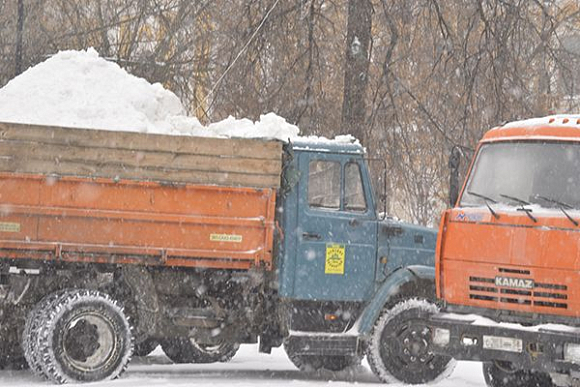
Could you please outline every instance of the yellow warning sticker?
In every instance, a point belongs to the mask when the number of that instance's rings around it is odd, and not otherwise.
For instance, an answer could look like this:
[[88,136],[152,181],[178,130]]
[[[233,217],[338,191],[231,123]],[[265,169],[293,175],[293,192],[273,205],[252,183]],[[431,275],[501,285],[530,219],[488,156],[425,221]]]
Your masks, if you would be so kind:
[[210,241],[217,242],[226,242],[237,243],[241,243],[243,239],[241,235],[229,234],[210,234]]
[[21,228],[19,223],[7,222],[0,222],[0,232],[20,232],[20,230]]
[[345,259],[345,245],[341,244],[326,244],[325,274],[337,274],[344,275]]

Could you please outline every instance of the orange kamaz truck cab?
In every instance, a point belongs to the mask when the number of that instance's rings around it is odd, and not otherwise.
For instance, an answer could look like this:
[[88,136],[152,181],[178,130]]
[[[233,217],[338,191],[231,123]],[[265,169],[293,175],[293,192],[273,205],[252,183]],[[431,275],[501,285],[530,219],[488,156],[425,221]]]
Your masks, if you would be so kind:
[[433,346],[434,352],[450,355],[457,359],[484,361],[485,379],[490,386],[528,386],[571,385],[580,368],[580,116],[554,116],[506,124],[488,131],[479,143],[468,175],[455,206],[445,212],[441,221],[437,247],[436,274],[438,297],[444,301],[443,312],[432,318]]

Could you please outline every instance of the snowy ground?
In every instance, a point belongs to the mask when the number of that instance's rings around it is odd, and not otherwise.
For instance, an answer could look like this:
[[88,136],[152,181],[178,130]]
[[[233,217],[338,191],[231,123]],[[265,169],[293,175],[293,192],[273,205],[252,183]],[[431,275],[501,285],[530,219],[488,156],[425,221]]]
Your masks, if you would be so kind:
[[[291,386],[329,385],[333,387],[352,386],[356,384],[381,385],[366,364],[349,373],[325,374],[314,375],[301,373],[288,360],[283,350],[275,349],[272,355],[258,354],[256,345],[244,345],[231,362],[207,365],[172,365],[158,348],[149,358],[136,358],[120,380],[90,384],[91,387],[133,387],[190,386],[237,387],[292,385]],[[447,379],[438,383],[437,387],[485,387],[480,363],[461,362],[452,375]],[[37,379],[28,371],[0,371],[0,386],[47,386],[47,382]],[[399,385],[388,385],[392,387],[399,387]]]

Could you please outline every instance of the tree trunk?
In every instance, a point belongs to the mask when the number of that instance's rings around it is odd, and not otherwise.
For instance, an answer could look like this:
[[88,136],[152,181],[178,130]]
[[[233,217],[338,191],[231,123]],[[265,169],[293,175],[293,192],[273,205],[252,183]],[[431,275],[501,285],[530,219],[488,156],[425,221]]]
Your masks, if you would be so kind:
[[24,17],[24,7],[23,0],[18,0],[17,7],[17,24],[16,39],[15,62],[15,76],[19,75],[22,71],[22,63],[23,39]]
[[366,129],[365,125],[366,111],[366,91],[368,82],[369,54],[372,20],[372,4],[370,0],[349,0],[348,6],[347,38],[344,88],[342,112],[342,133],[349,133],[360,139],[364,145]]

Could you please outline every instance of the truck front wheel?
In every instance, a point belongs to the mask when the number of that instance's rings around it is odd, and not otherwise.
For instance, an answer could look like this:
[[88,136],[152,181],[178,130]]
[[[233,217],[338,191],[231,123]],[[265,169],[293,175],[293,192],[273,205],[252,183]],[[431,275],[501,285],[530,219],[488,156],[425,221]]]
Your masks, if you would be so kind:
[[429,351],[431,340],[431,331],[427,324],[428,318],[439,310],[437,306],[427,300],[417,299],[410,299],[399,303],[383,313],[375,323],[367,349],[367,358],[372,370],[379,379],[385,383],[402,382],[409,384],[418,384],[427,383],[445,377],[453,370],[455,363],[450,357],[436,355]]
[[166,339],[161,342],[162,349],[169,359],[176,363],[203,363],[226,362],[230,360],[237,352],[240,346],[236,343],[223,342],[215,345],[206,345],[198,344],[194,338],[190,338],[178,337],[179,338]]
[[485,381],[488,387],[550,387],[554,386],[551,378],[549,374],[545,373],[528,370],[520,370],[514,369],[510,363],[506,362],[495,361],[483,363],[483,372]]
[[90,382],[116,378],[127,368],[132,352],[132,339],[131,328],[121,306],[106,294],[93,290],[71,290],[65,292],[48,306],[38,322],[36,340],[30,343],[31,347],[26,349],[36,353],[43,373],[47,378],[56,383],[79,382]]

